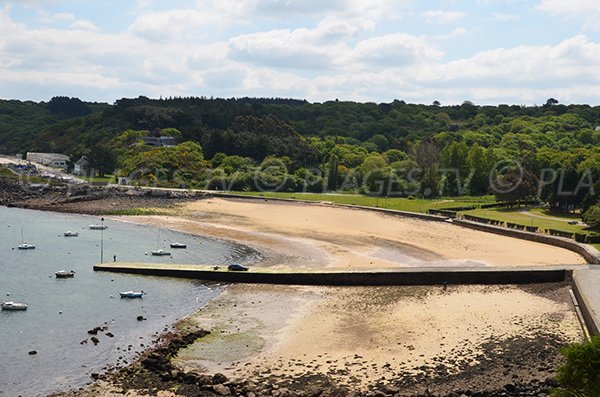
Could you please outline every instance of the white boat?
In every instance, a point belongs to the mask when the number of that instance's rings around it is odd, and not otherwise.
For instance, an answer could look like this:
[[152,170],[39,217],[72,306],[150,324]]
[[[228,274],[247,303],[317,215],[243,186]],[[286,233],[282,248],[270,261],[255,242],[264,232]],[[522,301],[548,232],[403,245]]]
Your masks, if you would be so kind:
[[156,256],[170,256],[171,254],[170,252],[159,249],[160,250],[151,251],[151,255]]
[[75,271],[70,271],[60,270],[55,273],[56,278],[70,278],[74,277],[75,273]]
[[92,224],[93,225],[89,225],[89,229],[94,230],[104,230],[108,229],[108,226],[104,225]]
[[179,249],[183,249],[187,248],[187,245],[183,243],[180,243],[176,242],[174,243],[170,243],[170,247],[173,248]]
[[134,291],[127,291],[123,292],[119,292],[121,298],[142,298],[145,294],[145,292],[143,291],[138,291],[140,292]]
[[64,237],[76,237],[78,236],[78,232],[68,231],[64,233]]
[[0,305],[2,310],[10,310],[14,311],[23,310],[27,310],[27,304],[10,301],[9,301],[1,303]]
[[28,250],[35,249],[35,245],[31,244],[29,244],[24,241],[23,228],[21,228],[21,237],[22,243],[17,246],[18,249],[21,250]]
[[160,229],[159,227],[158,232],[157,241],[156,250],[151,251],[151,255],[156,256],[169,256],[172,254],[171,253],[162,249],[159,249],[160,239]]

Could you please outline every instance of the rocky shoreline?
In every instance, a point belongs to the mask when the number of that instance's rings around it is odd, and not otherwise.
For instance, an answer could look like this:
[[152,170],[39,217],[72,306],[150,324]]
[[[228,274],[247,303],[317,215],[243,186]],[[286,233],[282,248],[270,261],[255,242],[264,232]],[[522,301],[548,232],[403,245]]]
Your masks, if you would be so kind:
[[[344,396],[391,397],[548,397],[551,389],[559,386],[552,376],[552,368],[561,361],[557,349],[565,344],[551,335],[540,334],[530,337],[518,337],[498,343],[490,342],[485,346],[485,353],[472,360],[461,362],[450,360],[451,365],[441,364],[419,367],[419,373],[399,374],[383,383],[376,383],[368,390],[358,391],[346,386],[339,386],[329,375],[309,370],[303,375],[284,377],[270,376],[266,370],[262,375],[249,380],[231,380],[221,373],[211,375],[196,371],[185,372],[171,364],[171,359],[176,356],[179,350],[210,334],[209,330],[199,330],[188,333],[168,333],[162,336],[157,346],[141,355],[136,363],[123,368],[116,368],[103,375],[93,374],[92,379],[105,383],[99,387],[105,392],[108,384],[114,395],[124,395],[134,391],[136,396],[157,396],[162,391],[171,391],[170,396],[198,397],[235,396],[270,396],[277,397],[308,396],[339,397]],[[93,386],[76,392],[55,394],[49,397],[89,397],[103,395]],[[528,373],[533,370],[548,377],[544,379],[531,379]],[[497,360],[498,350],[503,350],[504,354]],[[547,363],[539,368],[541,362]]]
[[176,204],[211,197],[211,194],[195,191],[122,187],[116,186],[67,185],[44,185],[26,184],[16,180],[0,177],[0,205],[12,207],[60,212],[96,215],[111,214],[138,208],[169,208]]

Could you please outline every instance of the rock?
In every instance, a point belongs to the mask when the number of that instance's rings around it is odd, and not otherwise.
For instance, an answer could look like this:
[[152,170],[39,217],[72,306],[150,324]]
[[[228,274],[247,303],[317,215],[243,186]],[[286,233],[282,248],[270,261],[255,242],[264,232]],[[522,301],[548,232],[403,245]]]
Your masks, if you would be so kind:
[[31,355],[36,355],[37,353],[37,351],[35,350],[31,350],[33,351],[29,351],[28,354]]
[[143,321],[147,319],[141,315],[140,315],[136,317],[137,321]]
[[212,386],[213,391],[217,394],[223,396],[227,396],[231,395],[229,388],[221,384],[217,384]]
[[97,335],[100,330],[101,332],[101,327],[96,327],[92,329],[87,331],[88,334],[93,335]]
[[111,332],[107,332],[105,335],[108,337],[113,338],[114,336]]
[[171,369],[171,365],[168,359],[157,353],[151,353],[146,359],[142,360],[142,365],[147,369],[154,372],[163,372]]
[[222,384],[228,382],[228,378],[226,376],[221,373],[216,373],[212,378],[212,384],[216,385],[217,384]]
[[380,387],[381,392],[382,392],[387,395],[394,395],[399,392],[400,392],[400,389],[399,388],[392,385],[387,385],[387,384]]
[[99,343],[99,339],[97,337],[93,336],[89,339],[95,344],[93,345],[97,345]]
[[516,386],[513,384],[509,384],[511,383],[504,385],[503,389],[504,388],[507,391],[511,393],[515,391],[516,391]]

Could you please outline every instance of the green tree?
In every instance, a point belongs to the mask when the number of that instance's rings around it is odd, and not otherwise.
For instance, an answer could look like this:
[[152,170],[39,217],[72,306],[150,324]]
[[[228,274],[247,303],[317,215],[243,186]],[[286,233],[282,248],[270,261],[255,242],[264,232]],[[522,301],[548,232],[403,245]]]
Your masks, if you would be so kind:
[[538,181],[535,175],[528,171],[522,168],[511,168],[501,175],[496,175],[491,186],[497,201],[507,201],[509,202],[522,201],[534,198],[537,193],[538,185]]
[[334,154],[332,154],[329,159],[327,173],[328,171],[327,182],[327,186],[328,190],[336,190],[338,185],[338,168],[340,164],[339,158]]
[[600,204],[596,204],[588,208],[586,212],[583,214],[582,218],[584,222],[591,226],[591,227],[596,229],[600,228]]
[[471,176],[469,186],[470,193],[475,195],[478,194],[485,194],[488,190],[490,182],[490,174],[495,162],[493,151],[492,149],[485,149],[476,144],[469,149],[467,157],[467,162],[470,175]]
[[595,397],[600,396],[600,335],[595,335],[589,342],[571,345],[564,348],[561,352],[566,359],[566,363],[558,368],[558,373],[557,377],[560,387],[552,391],[552,397]]
[[116,159],[114,154],[112,150],[106,146],[102,145],[96,145],[90,149],[87,155],[88,160],[90,168],[93,170],[101,177],[105,176],[106,173],[110,173],[114,171],[116,163]]

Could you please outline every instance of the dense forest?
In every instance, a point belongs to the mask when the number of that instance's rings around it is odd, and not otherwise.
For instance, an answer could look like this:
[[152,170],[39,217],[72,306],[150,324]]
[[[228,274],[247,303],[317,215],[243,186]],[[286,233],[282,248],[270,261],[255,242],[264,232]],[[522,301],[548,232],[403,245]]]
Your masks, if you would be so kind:
[[[47,102],[0,101],[0,152],[10,154],[37,151],[66,153],[74,161],[85,154],[96,171],[132,176],[135,183],[231,190],[276,189],[290,191],[354,190],[369,194],[409,196],[439,196],[496,194],[501,200],[540,198],[556,208],[566,210],[582,207],[591,214],[597,201],[600,187],[600,108],[586,105],[563,105],[551,97],[543,106],[500,105],[496,106],[479,106],[467,101],[460,105],[444,106],[436,102],[430,105],[410,104],[400,100],[381,104],[334,101],[315,103],[295,99],[261,98],[218,99],[200,97],[153,100],[145,97],[117,100],[113,105],[83,102],[76,98],[56,97]],[[173,136],[178,144],[170,148],[144,145],[143,136]]]

